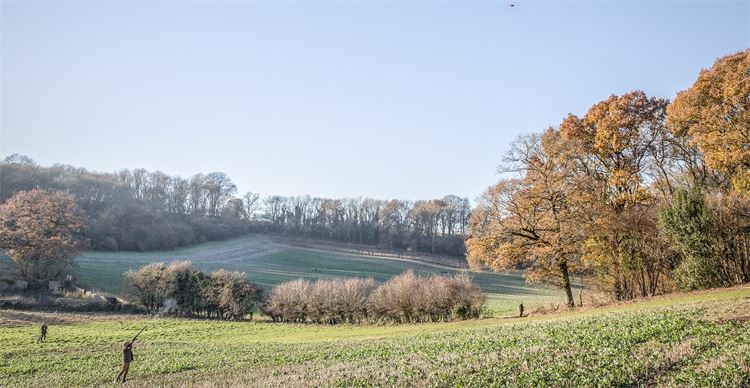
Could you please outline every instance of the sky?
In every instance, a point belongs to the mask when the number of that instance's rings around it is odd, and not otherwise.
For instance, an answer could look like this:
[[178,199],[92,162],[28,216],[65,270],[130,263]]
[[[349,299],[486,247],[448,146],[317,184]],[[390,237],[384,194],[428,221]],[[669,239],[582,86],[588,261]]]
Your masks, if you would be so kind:
[[240,192],[288,195],[423,199],[455,194],[473,199],[499,178],[496,169],[513,138],[558,125],[568,113],[583,115],[589,106],[611,95],[639,89],[650,95],[669,98],[692,84],[701,68],[709,68],[716,58],[750,47],[750,1],[513,1],[479,1],[256,2],[248,1],[200,2],[161,1],[44,2],[0,0],[0,157],[14,153],[26,154],[42,165],[62,163],[108,173],[123,168],[144,168],[186,177],[199,172],[224,171],[234,180]]

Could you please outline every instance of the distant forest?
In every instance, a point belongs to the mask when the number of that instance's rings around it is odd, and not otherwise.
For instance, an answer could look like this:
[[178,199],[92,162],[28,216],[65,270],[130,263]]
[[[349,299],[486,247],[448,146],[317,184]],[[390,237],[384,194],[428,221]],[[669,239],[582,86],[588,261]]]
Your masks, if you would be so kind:
[[469,199],[450,195],[437,199],[413,201],[360,198],[329,199],[306,196],[260,198],[255,192],[238,195],[236,186],[228,176],[220,171],[185,178],[140,169],[103,173],[65,165],[39,166],[30,157],[14,154],[0,162],[0,204],[18,192],[36,189],[60,190],[75,195],[78,206],[86,213],[88,226],[83,234],[93,249],[112,251],[121,250],[138,251],[163,250],[234,237],[251,232],[288,235],[298,237],[375,246],[400,251],[415,251],[456,256],[465,255],[464,238],[470,211]]

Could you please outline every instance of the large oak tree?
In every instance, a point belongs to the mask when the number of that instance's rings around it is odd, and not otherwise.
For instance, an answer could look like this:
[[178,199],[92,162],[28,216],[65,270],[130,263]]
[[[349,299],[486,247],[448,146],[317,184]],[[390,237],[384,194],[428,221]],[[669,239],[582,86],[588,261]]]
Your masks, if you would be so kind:
[[647,96],[641,90],[613,96],[591,106],[582,118],[570,114],[560,125],[560,132],[568,148],[568,157],[576,161],[577,179],[588,177],[593,184],[592,195],[585,205],[593,220],[580,225],[587,235],[585,259],[596,271],[601,288],[607,289],[618,299],[652,295],[659,291],[654,280],[669,270],[667,260],[660,260],[660,265],[645,265],[643,257],[655,251],[662,251],[664,241],[654,239],[652,247],[643,246],[644,236],[656,232],[656,222],[642,222],[646,214],[653,220],[658,197],[657,183],[669,188],[661,191],[667,198],[673,186],[670,175],[674,163],[670,156],[676,153],[671,149],[672,135],[666,129],[666,100]]
[[488,267],[494,270],[506,270],[524,267],[526,280],[546,282],[560,287],[565,291],[567,306],[574,307],[570,276],[581,268],[581,248],[584,237],[579,226],[586,215],[580,205],[587,194],[584,180],[577,178],[569,160],[565,155],[566,150],[558,131],[550,129],[542,135],[533,135],[519,138],[513,145],[505,160],[504,171],[517,173],[518,178],[504,180],[489,188],[480,199],[479,207],[471,215],[469,237],[467,241],[467,257],[473,268]]

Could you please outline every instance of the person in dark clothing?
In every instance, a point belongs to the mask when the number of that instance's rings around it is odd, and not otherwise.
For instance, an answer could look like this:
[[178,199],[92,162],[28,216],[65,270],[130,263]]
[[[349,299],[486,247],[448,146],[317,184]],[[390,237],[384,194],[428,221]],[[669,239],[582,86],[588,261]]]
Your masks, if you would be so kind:
[[48,328],[45,321],[43,321],[40,328],[40,335],[37,340],[38,344],[40,342],[44,342],[46,339],[47,330]]
[[123,357],[123,361],[122,368],[115,380],[116,381],[120,380],[124,383],[126,380],[129,369],[129,365],[134,359],[132,349],[133,341],[129,341],[124,343],[122,349]]
[[524,310],[524,306],[521,302],[519,305],[519,317],[523,317],[524,315],[523,316]]

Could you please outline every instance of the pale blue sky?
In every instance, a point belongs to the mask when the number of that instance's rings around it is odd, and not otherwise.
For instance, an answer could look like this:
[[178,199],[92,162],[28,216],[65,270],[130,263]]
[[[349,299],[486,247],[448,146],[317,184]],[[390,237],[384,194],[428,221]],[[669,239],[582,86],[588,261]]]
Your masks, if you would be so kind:
[[692,83],[701,68],[710,66],[717,57],[750,47],[750,8],[748,1],[604,2],[518,1],[512,9],[507,2],[238,2],[24,2],[2,1],[2,54],[0,155],[23,152],[42,164],[65,163],[101,171],[141,167],[183,177],[198,172],[225,171],[241,189],[268,194],[307,194],[331,197],[358,196],[417,199],[453,193],[474,198],[497,179],[495,168],[514,137],[555,125],[569,112],[582,114],[588,106],[612,94],[640,88],[649,94],[669,98]]

